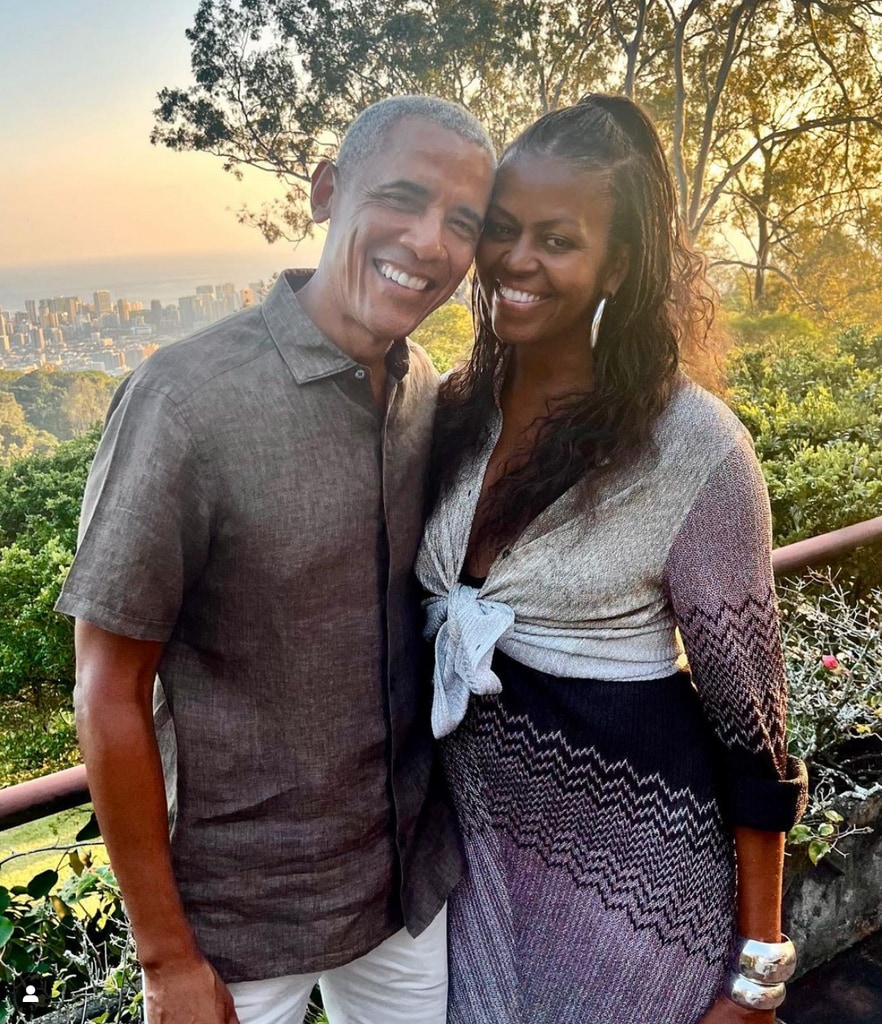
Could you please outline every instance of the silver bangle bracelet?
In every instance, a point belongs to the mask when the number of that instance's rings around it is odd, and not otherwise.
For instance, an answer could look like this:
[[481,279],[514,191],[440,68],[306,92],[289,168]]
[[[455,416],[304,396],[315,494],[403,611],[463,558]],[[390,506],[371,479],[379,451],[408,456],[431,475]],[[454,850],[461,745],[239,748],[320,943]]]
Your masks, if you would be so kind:
[[793,942],[786,936],[782,936],[782,942],[772,943],[739,937],[739,949],[733,966],[736,971],[746,978],[763,985],[775,984],[786,981],[793,975],[796,964],[796,952]]
[[727,988],[727,995],[736,1005],[755,1010],[766,1010],[775,1009],[783,1003],[786,995],[785,985],[781,982],[769,985],[758,983],[740,974],[734,973],[729,976]]

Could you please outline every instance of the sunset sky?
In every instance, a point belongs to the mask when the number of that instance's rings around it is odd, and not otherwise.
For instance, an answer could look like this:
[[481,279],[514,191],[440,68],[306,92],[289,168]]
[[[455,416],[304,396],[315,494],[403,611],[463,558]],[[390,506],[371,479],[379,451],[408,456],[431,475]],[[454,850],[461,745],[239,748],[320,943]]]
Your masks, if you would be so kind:
[[189,50],[183,31],[191,24],[199,0],[149,0],[138,5],[109,0],[0,0],[0,37],[4,40],[0,77],[0,267],[149,254],[261,251],[270,254],[276,266],[315,260],[315,242],[294,255],[281,243],[270,250],[257,231],[238,224],[234,213],[244,202],[255,207],[275,193],[272,177],[255,172],[241,183],[222,170],[220,161],[206,154],[176,153],[150,145],[149,138],[159,88],[190,85]]

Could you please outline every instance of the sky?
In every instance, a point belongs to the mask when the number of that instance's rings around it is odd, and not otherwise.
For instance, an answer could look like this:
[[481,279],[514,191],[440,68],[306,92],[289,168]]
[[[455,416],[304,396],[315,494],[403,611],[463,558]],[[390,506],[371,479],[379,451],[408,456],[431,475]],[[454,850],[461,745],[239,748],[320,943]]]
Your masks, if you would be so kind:
[[272,176],[253,171],[242,183],[223,171],[220,160],[207,154],[177,153],[149,144],[157,93],[162,87],[190,85],[189,48],[183,32],[192,22],[199,0],[148,0],[132,4],[115,0],[0,0],[0,37],[4,42],[0,73],[0,268],[156,254],[271,253],[277,266],[314,261],[318,245],[312,242],[293,258],[290,245],[279,243],[271,249],[255,229],[238,224],[234,212],[246,203],[254,207],[277,194]]

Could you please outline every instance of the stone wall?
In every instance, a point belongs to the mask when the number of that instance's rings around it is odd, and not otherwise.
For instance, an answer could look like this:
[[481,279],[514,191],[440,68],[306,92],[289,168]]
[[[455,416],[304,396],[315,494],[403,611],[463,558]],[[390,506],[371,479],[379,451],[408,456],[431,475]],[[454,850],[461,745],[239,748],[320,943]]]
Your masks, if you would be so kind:
[[784,930],[793,940],[799,952],[798,974],[804,973],[882,928],[882,786],[868,793],[844,795],[837,800],[836,809],[844,816],[846,824],[873,831],[848,837],[837,844],[837,848],[814,866],[802,850],[791,854],[785,865]]

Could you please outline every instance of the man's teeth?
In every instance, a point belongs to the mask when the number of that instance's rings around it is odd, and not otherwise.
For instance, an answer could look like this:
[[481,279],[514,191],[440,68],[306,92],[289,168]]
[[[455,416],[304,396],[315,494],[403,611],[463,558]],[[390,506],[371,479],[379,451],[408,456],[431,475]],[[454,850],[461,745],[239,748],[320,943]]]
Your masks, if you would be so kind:
[[540,301],[543,296],[508,288],[500,284],[498,287],[499,294],[505,299],[509,301],[521,303],[534,303]]
[[425,290],[429,284],[429,280],[418,277],[409,275],[386,264],[380,264],[379,269],[380,273],[385,277],[408,289],[419,291]]

